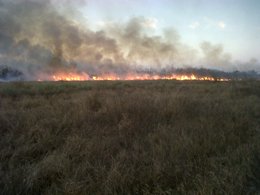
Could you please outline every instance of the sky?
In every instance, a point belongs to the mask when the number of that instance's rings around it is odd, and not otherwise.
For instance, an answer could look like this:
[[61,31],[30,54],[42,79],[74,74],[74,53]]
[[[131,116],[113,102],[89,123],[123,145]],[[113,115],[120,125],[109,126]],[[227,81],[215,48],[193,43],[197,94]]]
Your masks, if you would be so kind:
[[214,69],[231,72],[236,71],[249,71],[253,70],[260,73],[260,0],[132,0],[0,0],[0,66],[3,64],[20,70],[30,77],[35,78],[42,74],[49,75],[58,72],[86,72],[91,75],[103,74],[107,73],[124,74],[134,71],[152,69],[157,71],[174,68],[184,68],[188,67]]
[[145,17],[147,20],[147,27],[150,27],[150,33],[159,34],[166,28],[174,28],[179,34],[183,43],[196,48],[204,41],[208,41],[214,44],[219,44],[223,45],[225,52],[229,53],[234,60],[247,61],[253,58],[260,60],[260,0],[171,0],[97,0],[93,1],[89,0],[81,10],[88,23],[92,28],[97,29],[102,28],[104,25],[115,22],[124,22],[133,17]]

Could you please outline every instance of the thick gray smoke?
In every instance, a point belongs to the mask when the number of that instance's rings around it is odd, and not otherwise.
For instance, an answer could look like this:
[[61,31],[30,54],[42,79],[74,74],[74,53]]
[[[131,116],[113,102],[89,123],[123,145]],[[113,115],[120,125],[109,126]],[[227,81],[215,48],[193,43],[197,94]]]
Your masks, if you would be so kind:
[[[108,37],[105,32],[94,32],[88,29],[84,29],[74,21],[68,19],[67,15],[72,14],[59,10],[55,9],[51,1],[29,0],[12,1],[0,0],[0,57],[1,63],[7,64],[26,71],[28,75],[32,75],[44,72],[47,73],[59,71],[70,71],[73,69],[79,69],[84,68],[94,72],[99,70],[106,71],[114,71],[127,68],[115,40]],[[85,65],[80,68],[80,64]]]
[[234,68],[232,67],[231,56],[228,54],[224,53],[224,49],[223,49],[222,45],[213,45],[209,42],[203,42],[201,45],[201,49],[204,55],[204,57],[202,60],[207,64],[209,68],[219,68],[223,70],[229,70],[230,68]]
[[[104,26],[104,30],[94,31],[81,25],[75,18],[80,17],[77,12],[76,6],[86,3],[84,0],[72,1],[65,0],[61,1],[55,0],[0,0],[0,63],[17,69],[23,72],[30,79],[36,79],[39,74],[46,75],[58,72],[79,72],[84,71],[93,74],[112,73],[123,74],[140,68],[149,67],[156,69],[171,67],[183,67],[183,65],[193,66],[197,65],[211,68],[231,71],[240,68],[246,69],[249,64],[239,64],[235,65],[231,61],[231,57],[223,52],[223,47],[206,42],[202,43],[201,48],[203,55],[202,59],[196,55],[199,52],[182,43],[180,36],[174,29],[166,29],[163,36],[150,35],[144,25],[146,19],[143,17],[136,17],[123,24],[116,24]],[[250,67],[259,70],[259,62],[255,62]]]

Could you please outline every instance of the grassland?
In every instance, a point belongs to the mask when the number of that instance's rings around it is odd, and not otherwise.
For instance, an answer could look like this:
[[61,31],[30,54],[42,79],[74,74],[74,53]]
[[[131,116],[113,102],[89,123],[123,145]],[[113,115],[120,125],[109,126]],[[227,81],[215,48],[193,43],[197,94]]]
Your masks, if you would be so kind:
[[50,83],[0,83],[0,194],[6,194],[256,194],[260,193],[260,82],[255,81],[233,82],[215,82],[137,81],[129,82],[76,82],[68,83],[64,82]]

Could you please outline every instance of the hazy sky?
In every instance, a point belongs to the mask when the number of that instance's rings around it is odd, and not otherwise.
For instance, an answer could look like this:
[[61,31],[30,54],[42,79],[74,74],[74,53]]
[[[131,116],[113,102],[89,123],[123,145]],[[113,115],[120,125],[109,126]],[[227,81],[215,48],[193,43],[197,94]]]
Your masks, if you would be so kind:
[[30,75],[44,72],[48,73],[66,69],[89,72],[93,74],[108,72],[121,74],[133,70],[151,68],[158,70],[171,67],[202,67],[227,71],[245,71],[254,70],[260,73],[260,0],[43,0],[0,0],[0,64],[5,64],[22,70]]
[[222,44],[225,51],[231,54],[233,60],[247,61],[253,58],[260,60],[260,0],[92,0],[88,0],[82,11],[88,24],[97,29],[110,23],[119,22],[124,22],[133,17],[137,17],[142,16],[146,18],[147,22],[147,27],[153,34],[160,34],[164,28],[174,28],[180,34],[181,41],[197,49],[202,41],[208,41],[214,44]]

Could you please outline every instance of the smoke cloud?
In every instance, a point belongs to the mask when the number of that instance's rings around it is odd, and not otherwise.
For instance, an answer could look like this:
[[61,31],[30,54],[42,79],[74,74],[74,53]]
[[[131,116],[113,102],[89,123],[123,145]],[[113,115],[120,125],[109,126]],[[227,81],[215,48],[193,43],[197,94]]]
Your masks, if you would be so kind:
[[234,68],[231,61],[231,55],[227,53],[224,53],[224,50],[222,45],[214,45],[209,42],[203,42],[201,45],[201,49],[203,53],[203,57],[204,56],[202,60],[204,64],[207,64],[209,68],[219,69],[229,71],[233,69],[235,69]]
[[[184,44],[181,40],[181,36],[173,29],[166,29],[161,36],[152,35],[147,31],[146,18],[142,17],[135,17],[124,23],[105,25],[103,29],[98,31],[94,31],[80,24],[75,18],[81,17],[77,11],[77,6],[88,3],[84,0],[72,1],[64,0],[60,1],[56,0],[0,0],[0,64],[4,64],[24,72],[28,78],[34,79],[40,74],[49,74],[61,71],[66,72],[72,71],[76,72],[85,71],[90,74],[111,73],[122,74],[139,69],[150,67],[154,69],[159,69],[171,67],[195,66],[199,63],[201,68],[202,66],[229,71],[242,67],[244,68],[250,64],[245,65],[237,63],[237,66],[233,65],[230,55],[225,54],[222,46],[205,42],[201,44],[202,58],[198,57],[199,51]],[[258,68],[258,62],[254,61],[252,68]]]

